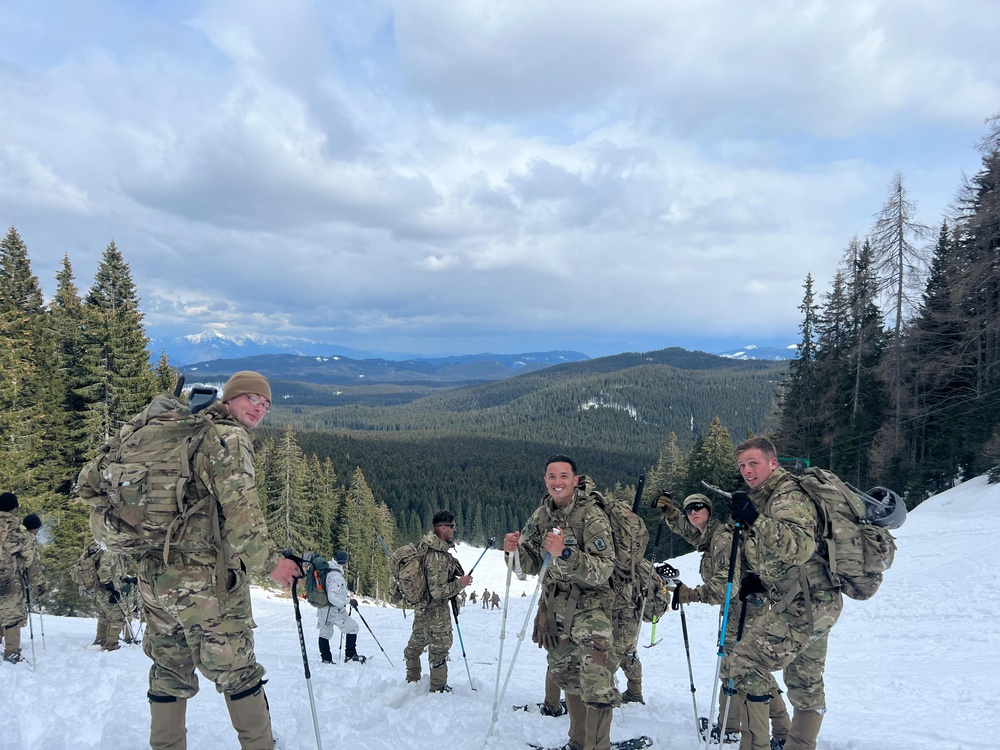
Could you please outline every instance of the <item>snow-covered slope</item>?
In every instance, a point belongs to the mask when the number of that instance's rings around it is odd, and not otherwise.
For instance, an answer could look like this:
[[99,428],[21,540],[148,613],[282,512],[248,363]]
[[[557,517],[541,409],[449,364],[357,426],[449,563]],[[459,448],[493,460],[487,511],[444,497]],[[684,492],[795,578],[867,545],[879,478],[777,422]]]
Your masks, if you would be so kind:
[[[828,713],[819,741],[820,750],[960,750],[995,747],[1000,733],[1000,699],[995,685],[1000,659],[1000,573],[995,558],[1000,522],[1000,485],[987,485],[982,477],[927,501],[912,513],[898,534],[899,552],[880,593],[870,602],[849,602],[831,637],[827,673]],[[324,748],[415,750],[483,748],[493,706],[503,613],[469,606],[459,616],[471,683],[457,635],[451,654],[449,695],[428,695],[425,657],[423,682],[405,685],[402,653],[413,621],[400,611],[363,603],[360,611],[385,650],[384,655],[363,624],[358,648],[370,657],[368,664],[319,665],[313,609],[303,603],[304,628]],[[92,647],[94,620],[33,616],[36,669],[0,663],[0,748],[7,750],[65,750],[89,748],[142,748],[148,737],[147,660],[138,647],[102,654]],[[698,747],[679,619],[671,612],[657,628],[658,646],[641,649],[646,706],[630,705],[614,713],[613,740],[646,733],[664,750]],[[291,600],[274,592],[254,591],[258,657],[268,670],[267,690],[277,732],[284,750],[310,750],[317,747]],[[522,631],[526,631],[488,749],[523,750],[526,740],[563,745],[567,721],[510,711],[511,704],[541,701],[545,654],[531,643],[529,602],[536,580],[512,583],[503,649],[502,684]],[[201,693],[188,704],[189,749],[238,748],[222,698],[203,680]],[[699,711],[707,714],[713,684],[717,611],[710,606],[687,607]],[[474,589],[504,590],[505,572],[501,552],[490,550],[476,569]],[[697,580],[697,557],[692,554],[677,561],[685,580]],[[482,551],[462,545],[458,553],[467,570]],[[650,626],[645,624],[640,642],[650,644]],[[24,648],[30,654],[29,632],[24,630]]]

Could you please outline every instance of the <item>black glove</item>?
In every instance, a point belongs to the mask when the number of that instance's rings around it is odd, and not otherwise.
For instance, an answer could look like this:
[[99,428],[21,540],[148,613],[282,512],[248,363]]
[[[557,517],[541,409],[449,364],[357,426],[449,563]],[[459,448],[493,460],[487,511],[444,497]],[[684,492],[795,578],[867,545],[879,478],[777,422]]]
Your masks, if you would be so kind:
[[131,593],[132,589],[132,583],[129,582],[128,579],[123,579],[123,584],[121,589],[121,593],[127,596]]
[[681,601],[680,593],[682,588],[685,588],[683,583],[678,580],[673,591],[671,602],[671,609],[675,610],[679,609]]
[[114,605],[118,604],[121,598],[119,592],[115,590],[111,590],[109,598],[109,602]]
[[113,583],[114,582],[109,582],[105,584],[102,584],[106,591],[110,592],[114,592],[115,591],[115,587]]
[[738,522],[746,526],[752,526],[758,517],[759,513],[753,504],[746,492],[738,491],[732,494],[730,502],[730,511],[733,518]]
[[743,577],[741,581],[738,595],[740,600],[746,601],[750,598],[767,591],[758,575],[752,572],[748,572]]
[[137,577],[135,576],[131,576],[129,577],[125,577],[122,579],[124,584],[125,583],[134,585],[137,584]]
[[356,599],[352,598],[349,602],[350,607],[354,609],[358,609],[358,602]]

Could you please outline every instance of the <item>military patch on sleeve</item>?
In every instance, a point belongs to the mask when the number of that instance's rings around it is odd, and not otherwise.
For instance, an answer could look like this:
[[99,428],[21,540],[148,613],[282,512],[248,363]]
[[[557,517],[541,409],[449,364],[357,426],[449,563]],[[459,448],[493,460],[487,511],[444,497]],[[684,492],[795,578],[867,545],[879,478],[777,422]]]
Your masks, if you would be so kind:
[[593,540],[594,545],[599,552],[603,552],[607,547],[606,543],[602,537],[598,537]]

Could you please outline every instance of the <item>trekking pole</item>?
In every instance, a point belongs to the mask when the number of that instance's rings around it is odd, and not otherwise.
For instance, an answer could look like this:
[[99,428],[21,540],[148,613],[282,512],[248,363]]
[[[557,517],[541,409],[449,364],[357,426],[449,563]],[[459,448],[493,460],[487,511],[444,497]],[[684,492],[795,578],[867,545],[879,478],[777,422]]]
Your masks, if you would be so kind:
[[499,697],[500,680],[507,619],[509,602],[509,598],[514,560],[516,554],[516,550],[515,553],[507,555],[507,568],[504,604],[499,642],[499,650],[493,707],[494,715],[498,710],[497,702]]
[[546,552],[543,563],[538,575],[538,580],[527,610],[524,623],[517,637],[518,641],[503,685],[499,695],[495,702],[491,723],[484,744],[484,748],[494,728],[498,717],[499,707],[508,686],[520,647],[523,642],[525,633],[540,592],[542,582],[551,560],[551,554]]
[[[384,551],[387,556],[387,560],[391,563],[391,553],[386,543],[380,534],[377,534],[377,539],[381,545]],[[406,619],[407,615],[405,603],[404,599],[402,608],[404,619]],[[391,571],[390,574],[391,577]]]
[[[733,684],[733,680],[731,677],[728,681],[726,693],[726,704],[719,727],[719,742],[722,743],[722,739],[725,729],[728,724],[728,719],[731,703]],[[742,639],[747,613],[747,602],[746,598],[741,597],[741,611],[738,624],[736,636],[736,644]]]
[[[317,750],[322,750],[321,737],[308,662],[307,651],[303,632],[301,616],[297,593],[298,577],[294,577],[292,583],[291,591],[300,646],[304,669],[304,673],[307,685],[317,746]],[[285,556],[301,564],[301,558],[297,558],[291,552],[284,552]]]
[[[737,520],[734,525],[733,538],[730,554],[725,601],[724,602],[722,619],[719,632],[718,651],[718,656],[713,685],[717,684],[720,680],[722,663],[725,655],[725,633],[727,628],[732,594],[733,581],[739,546],[739,539],[741,531],[741,525]],[[709,716],[709,720],[715,715],[716,703],[716,692],[713,688]],[[720,728],[719,740],[721,744],[723,730]]]
[[482,559],[486,552],[492,548],[496,541],[494,537],[490,537],[487,542],[487,545],[477,560],[467,574],[471,576],[476,567]]
[[690,646],[686,616],[683,603],[679,603],[679,607],[683,638],[689,674],[689,682],[696,727],[699,745],[705,740],[705,730],[707,730],[707,719],[704,726],[699,716],[696,699],[696,689],[694,680]]
[[386,652],[368,624],[364,617],[356,606],[352,606],[351,609],[358,614],[369,633],[370,633],[382,652],[386,657],[393,669],[394,665]]
[[458,606],[455,596],[450,601],[451,606],[454,617],[456,627],[459,637],[463,658],[469,679],[470,686],[473,691],[477,691],[477,690],[473,683],[464,645],[464,643],[458,618]]
[[31,671],[34,672],[35,668],[35,651],[32,619],[31,614],[30,584],[27,570],[22,570],[21,573],[22,584],[25,594],[28,612],[28,618],[30,638],[32,654],[31,665]]

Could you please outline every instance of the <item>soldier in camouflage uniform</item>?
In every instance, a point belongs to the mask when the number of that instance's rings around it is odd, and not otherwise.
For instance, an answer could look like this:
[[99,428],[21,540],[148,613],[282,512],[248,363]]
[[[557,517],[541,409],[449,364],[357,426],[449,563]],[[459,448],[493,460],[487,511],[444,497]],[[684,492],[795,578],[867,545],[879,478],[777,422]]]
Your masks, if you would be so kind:
[[568,747],[572,750],[609,750],[612,710],[622,702],[614,681],[615,661],[611,615],[615,596],[610,583],[614,569],[615,555],[610,519],[591,496],[594,487],[589,478],[578,474],[575,462],[566,456],[554,456],[546,462],[544,477],[547,493],[522,532],[505,534],[504,549],[507,554],[518,549],[524,573],[539,574],[547,554],[551,556],[543,585],[544,592],[536,618],[533,640],[547,650],[547,661],[553,679],[565,692],[570,722]]
[[427,648],[430,676],[430,692],[451,692],[452,688],[447,683],[448,672],[447,665],[448,655],[453,642],[450,601],[473,582],[472,575],[465,575],[459,562],[449,551],[454,548],[455,518],[452,512],[441,510],[432,518],[433,528],[420,542],[426,549],[423,564],[427,580],[428,593],[424,601],[415,606],[411,637],[404,651],[407,682],[418,682],[421,676],[420,656]]
[[271,393],[268,380],[256,372],[244,371],[234,374],[223,388],[222,400],[203,410],[215,427],[206,434],[194,456],[192,470],[196,480],[187,485],[190,503],[207,494],[217,502],[202,514],[194,514],[182,537],[184,553],[172,549],[167,563],[161,552],[145,553],[139,561],[139,589],[147,625],[142,649],[154,661],[149,674],[151,721],[150,744],[154,750],[183,750],[186,746],[185,712],[187,700],[198,692],[197,668],[223,695],[242,750],[272,750],[274,746],[269,712],[262,681],[265,671],[255,658],[248,571],[263,572],[287,587],[301,572],[296,563],[283,557],[270,539],[259,504],[255,482],[254,451],[248,432],[260,422],[270,408]]
[[740,589],[748,595],[766,595],[771,606],[745,631],[744,636],[724,662],[724,675],[733,679],[737,690],[747,693],[746,712],[751,731],[756,735],[765,731],[772,686],[770,673],[781,669],[795,711],[784,750],[814,750],[826,706],[823,680],[829,633],[842,611],[842,593],[830,580],[818,552],[820,542],[817,507],[778,464],[775,447],[765,438],[754,438],[741,443],[736,450],[738,467],[751,493],[734,492],[730,507],[734,518],[745,527],[744,556],[747,571]]
[[[664,493],[656,500],[668,527],[702,552],[699,571],[703,582],[701,586],[689,587],[679,584],[674,593],[675,604],[702,603],[723,606],[728,584],[728,569],[733,539],[734,525],[714,517],[711,501],[707,496],[697,493],[687,496],[682,504],[683,512],[677,509],[669,495]],[[749,730],[744,712],[746,703],[746,694],[736,693],[727,701],[728,679],[723,679],[719,697],[719,715],[713,730],[713,736],[726,718],[726,729],[722,734],[723,742],[740,733],[742,724],[741,750],[770,750],[770,739],[767,734],[758,737]],[[731,601],[725,639],[725,652],[730,653],[734,647],[743,607],[745,612],[744,633],[766,610],[766,601],[757,594],[739,602]],[[790,721],[784,700],[773,676],[769,673],[771,685],[767,692],[773,697],[768,706],[774,738],[780,746],[787,736]],[[742,565],[741,554],[737,555],[733,581],[740,581]],[[730,710],[725,718],[728,702]]]
[[115,552],[99,550],[93,558],[97,570],[98,580],[93,592],[98,611],[97,630],[94,643],[101,646],[101,651],[112,651],[120,648],[119,637],[125,622],[122,593],[123,587],[123,579],[126,573],[126,557]]
[[4,644],[3,659],[10,663],[17,663],[22,660],[21,649],[21,629],[27,622],[28,614],[24,574],[38,597],[45,593],[45,586],[42,578],[38,546],[34,538],[22,525],[21,520],[13,513],[18,507],[18,499],[13,493],[5,492],[0,495],[0,634]]

